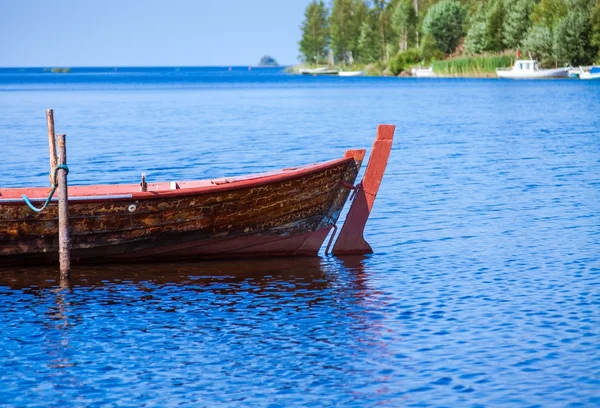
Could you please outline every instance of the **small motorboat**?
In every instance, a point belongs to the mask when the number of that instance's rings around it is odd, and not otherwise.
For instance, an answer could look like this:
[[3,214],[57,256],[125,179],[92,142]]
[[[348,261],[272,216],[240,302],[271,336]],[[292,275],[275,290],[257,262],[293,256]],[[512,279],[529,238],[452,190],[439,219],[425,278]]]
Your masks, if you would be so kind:
[[365,71],[346,71],[340,70],[338,73],[339,76],[346,77],[351,77],[364,76]]
[[540,69],[536,60],[516,60],[512,68],[497,68],[496,72],[499,78],[512,79],[543,79],[566,78],[569,76],[570,67],[566,67],[551,69]]
[[[68,218],[71,247],[71,263],[109,263],[214,258],[269,256],[316,255],[332,230],[330,245],[335,237],[337,219],[352,192],[352,205],[333,246],[332,254],[349,254],[372,253],[371,246],[363,239],[363,231],[382,179],[391,149],[395,126],[380,124],[363,179],[359,184],[355,184],[365,153],[365,149],[349,150],[340,158],[320,163],[290,168],[268,173],[208,180],[147,182],[143,176],[140,184],[68,186]],[[47,200],[49,187],[0,188],[0,266],[58,263],[58,199]],[[44,211],[38,213],[24,202],[24,195],[34,202],[50,203]]]
[[574,79],[578,79],[583,70],[581,67],[570,67],[568,73],[568,77]]
[[326,67],[319,67],[321,68],[309,69],[301,69],[299,72],[304,75],[338,75],[339,71],[339,70],[334,69],[330,69]]
[[411,74],[415,77],[424,78],[430,78],[437,77],[437,73],[436,75],[433,70],[433,66],[427,67],[429,68],[416,67],[411,70]]

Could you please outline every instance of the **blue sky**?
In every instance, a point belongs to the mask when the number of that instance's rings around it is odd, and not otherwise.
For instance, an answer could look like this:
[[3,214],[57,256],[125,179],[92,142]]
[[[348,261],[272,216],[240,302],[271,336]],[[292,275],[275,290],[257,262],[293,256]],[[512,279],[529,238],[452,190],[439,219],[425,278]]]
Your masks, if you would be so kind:
[[0,66],[8,67],[25,66],[140,66],[167,65],[171,66],[200,65],[254,65],[265,53],[273,56],[281,64],[293,64],[297,62],[300,27],[305,7],[311,0],[69,0],[0,0]]

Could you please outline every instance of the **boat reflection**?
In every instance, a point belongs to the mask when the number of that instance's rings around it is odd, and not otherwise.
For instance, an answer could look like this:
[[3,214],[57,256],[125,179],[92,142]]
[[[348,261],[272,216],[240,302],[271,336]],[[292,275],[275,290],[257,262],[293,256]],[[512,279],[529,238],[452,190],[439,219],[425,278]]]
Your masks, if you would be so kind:
[[[62,289],[91,288],[113,285],[143,285],[150,291],[153,287],[190,285],[196,287],[211,285],[216,282],[233,284],[232,288],[243,281],[252,280],[260,287],[267,287],[276,282],[293,282],[302,281],[305,289],[315,290],[324,288],[336,283],[341,275],[347,275],[354,284],[364,285],[364,256],[349,256],[342,258],[331,257],[319,258],[306,257],[241,259],[212,261],[168,263],[97,265],[76,265],[71,270],[71,278],[67,281],[61,281],[57,267],[12,267],[8,269],[0,269],[0,285],[15,290],[24,289],[33,293],[49,289],[58,290]],[[293,286],[285,285],[281,289],[293,290]]]
[[[326,372],[334,372],[352,380],[352,363],[343,356],[373,356],[374,360],[387,359],[392,352],[382,339],[389,334],[382,323],[385,311],[380,309],[385,303],[373,288],[369,270],[370,256],[338,257],[317,258],[253,259],[189,263],[74,266],[69,284],[59,281],[57,268],[16,268],[0,271],[0,289],[9,294],[0,309],[14,323],[4,334],[14,340],[13,352],[24,355],[34,349],[37,367],[44,366],[51,384],[70,384],[78,388],[82,387],[79,375],[81,367],[99,374],[109,384],[114,373],[109,370],[125,370],[135,376],[147,372],[148,365],[169,371],[176,363],[194,370],[214,363],[215,356],[224,360],[246,356],[254,364],[262,364],[264,356],[270,356],[264,366],[267,371],[276,366],[269,361],[286,361],[294,367],[297,360],[293,356],[327,364]],[[253,376],[246,371],[245,358],[234,364],[237,376]],[[370,382],[387,383],[387,379],[373,371]],[[25,331],[34,334],[30,343],[21,343],[20,336]]]

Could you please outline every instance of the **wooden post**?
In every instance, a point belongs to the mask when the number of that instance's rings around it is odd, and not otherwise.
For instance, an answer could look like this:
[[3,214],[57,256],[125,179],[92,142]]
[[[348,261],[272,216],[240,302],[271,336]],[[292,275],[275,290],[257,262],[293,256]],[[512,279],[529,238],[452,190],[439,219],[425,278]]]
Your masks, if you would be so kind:
[[54,168],[56,167],[57,163],[56,141],[55,132],[53,112],[53,109],[47,109],[46,112],[47,119],[48,137],[49,147],[50,169],[50,180],[52,185],[56,184],[55,183],[54,176]]
[[[67,173],[64,169],[59,169],[57,175],[59,194],[58,213],[59,231],[59,256],[61,280],[70,278],[70,243],[68,219],[68,196]],[[58,164],[63,165],[67,165],[66,144],[66,134],[58,134]]]

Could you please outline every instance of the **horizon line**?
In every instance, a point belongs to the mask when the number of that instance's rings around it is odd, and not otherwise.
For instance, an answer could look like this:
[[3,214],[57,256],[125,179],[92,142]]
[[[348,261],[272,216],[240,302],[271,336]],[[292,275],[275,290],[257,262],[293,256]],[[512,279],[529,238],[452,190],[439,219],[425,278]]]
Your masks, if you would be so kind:
[[222,64],[218,65],[49,65],[27,66],[0,66],[0,69],[39,68],[43,69],[48,68],[194,68],[203,67],[226,68],[230,67],[243,68],[249,67],[254,68],[272,68],[293,66],[298,64],[280,64],[275,67],[252,65],[235,65]]

